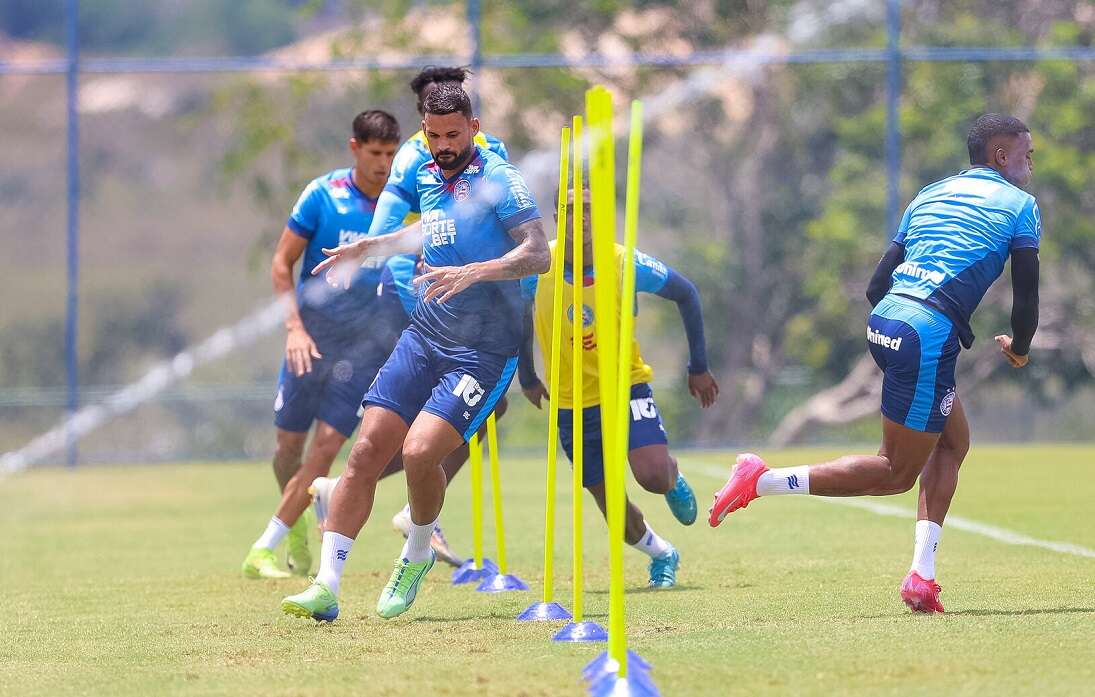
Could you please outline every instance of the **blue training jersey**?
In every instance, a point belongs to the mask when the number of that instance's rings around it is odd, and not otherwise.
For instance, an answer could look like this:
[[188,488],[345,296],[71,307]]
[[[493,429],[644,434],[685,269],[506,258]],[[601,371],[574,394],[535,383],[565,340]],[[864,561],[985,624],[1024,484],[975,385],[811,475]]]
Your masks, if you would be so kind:
[[348,290],[330,288],[321,276],[311,276],[312,271],[325,257],[321,250],[358,241],[368,234],[377,201],[368,197],[354,185],[350,168],[335,170],[313,180],[302,192],[287,221],[289,229],[307,241],[296,291],[298,303],[303,321],[314,326],[316,320],[340,327],[340,331],[352,332],[368,322],[369,308],[376,298],[376,288],[380,278],[380,265],[359,269]]
[[413,255],[398,255],[389,258],[382,271],[381,280],[377,292],[384,300],[397,302],[405,315],[409,317],[413,311],[418,299],[417,289],[412,282],[416,273],[417,257]]
[[[450,178],[445,177],[440,167],[432,160],[418,170],[417,184],[422,216],[423,252],[425,263],[432,267],[458,266],[500,258],[517,246],[508,231],[519,225],[542,217],[520,172],[496,153],[477,145],[476,155],[462,171]],[[416,304],[410,321],[426,336],[443,348],[471,348],[491,353],[516,355],[522,339],[522,298],[518,280],[479,282],[441,304],[435,301]]]
[[1033,196],[1006,181],[1000,174],[990,168],[973,168],[925,187],[906,209],[894,242],[905,246],[905,261],[894,270],[891,293],[913,298],[939,310],[954,322],[964,346],[971,347],[974,337],[969,325],[970,318],[991,285],[1000,276],[1012,249],[1039,248],[1042,231],[1039,209]]

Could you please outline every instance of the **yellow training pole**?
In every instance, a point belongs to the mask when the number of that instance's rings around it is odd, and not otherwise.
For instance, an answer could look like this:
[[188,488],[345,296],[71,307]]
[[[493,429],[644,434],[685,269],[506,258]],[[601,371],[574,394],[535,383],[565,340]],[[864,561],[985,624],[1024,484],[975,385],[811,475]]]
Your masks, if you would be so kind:
[[482,464],[482,451],[478,435],[476,432],[469,441],[469,454],[470,476],[472,491],[472,509],[473,547],[475,568],[479,570],[483,569],[483,525]]
[[498,557],[499,574],[504,575],[508,573],[505,552],[503,504],[501,490],[501,479],[495,414],[492,412],[487,419],[487,435],[491,472],[492,500],[494,513],[496,546]]
[[[634,314],[635,280],[634,256],[637,234],[641,172],[642,144],[643,137],[642,106],[638,100],[631,102],[630,127],[624,231],[624,245],[625,251],[622,270],[617,388],[616,434],[613,475],[616,479],[610,493],[617,499],[609,514],[616,517],[615,528],[618,532],[610,542],[610,565],[622,571],[623,537],[626,504],[624,464],[627,460],[629,431],[630,375],[631,356],[634,337]],[[617,582],[610,589],[609,653],[621,666],[619,676],[625,676],[627,643],[624,616],[624,601],[622,583]],[[614,573],[612,578],[614,582],[623,580]]]
[[556,478],[558,435],[558,398],[560,381],[559,368],[563,309],[562,305],[564,274],[561,252],[566,239],[566,201],[570,148],[570,129],[565,127],[561,131],[559,180],[560,199],[557,203],[556,256],[553,272],[553,288],[552,331],[548,371],[549,381],[547,463],[543,603],[553,603],[553,580]]
[[[584,302],[583,295],[584,261],[583,256],[584,235],[583,136],[583,120],[579,114],[573,117],[574,150],[573,167],[573,211],[572,292],[572,343],[571,348],[572,380],[572,452],[573,458],[572,481],[572,525],[573,547],[572,553],[573,593],[573,612],[574,622],[579,623],[583,621],[583,548],[582,529],[584,433],[583,411],[584,397],[583,382],[584,378],[583,367]],[[562,269],[563,256],[557,252],[557,262]],[[566,189],[562,188],[561,199],[566,201]]]
[[[618,287],[617,282],[615,207],[613,116],[611,96],[602,86],[587,91],[587,108],[591,132],[591,182],[594,254],[596,339],[598,355],[599,400],[602,418],[602,447],[605,476],[610,557],[610,621],[617,594],[622,607],[622,552],[623,528],[616,523],[621,518],[614,513],[622,499],[622,491],[617,492],[617,483],[622,481],[622,473],[617,475],[616,470],[619,464],[615,461],[617,392],[615,388],[617,376]],[[609,652],[620,664],[620,676],[625,672],[624,662],[616,654]]]

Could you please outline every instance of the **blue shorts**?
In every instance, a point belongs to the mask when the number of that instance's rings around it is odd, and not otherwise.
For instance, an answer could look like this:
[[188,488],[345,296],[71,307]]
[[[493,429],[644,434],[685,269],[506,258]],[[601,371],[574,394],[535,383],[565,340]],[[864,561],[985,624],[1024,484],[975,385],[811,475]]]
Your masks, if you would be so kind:
[[379,372],[363,401],[363,406],[381,406],[398,414],[409,426],[420,412],[424,411],[444,419],[467,441],[478,430],[507,390],[517,367],[518,357],[485,352],[470,348],[441,348],[427,338],[413,325],[404,330],[390,356]]
[[881,412],[887,418],[916,431],[940,433],[952,409],[956,393],[955,367],[960,348],[957,330],[949,319],[940,312],[913,299],[888,294],[876,307],[868,320],[867,341],[873,358],[884,374]]
[[360,405],[363,396],[387,357],[392,344],[378,341],[363,341],[335,340],[321,341],[317,338],[317,348],[322,358],[312,358],[312,372],[299,376],[295,375],[283,360],[274,407],[274,423],[278,428],[293,432],[307,432],[315,419],[323,421],[348,438],[356,427],[360,418]]
[[[644,382],[631,387],[629,442],[629,450],[651,445],[666,445],[668,440],[649,385]],[[601,435],[601,412],[599,405],[583,408],[583,486],[587,488],[604,482],[604,471]],[[567,456],[573,463],[573,410],[560,408],[559,413],[559,438]]]

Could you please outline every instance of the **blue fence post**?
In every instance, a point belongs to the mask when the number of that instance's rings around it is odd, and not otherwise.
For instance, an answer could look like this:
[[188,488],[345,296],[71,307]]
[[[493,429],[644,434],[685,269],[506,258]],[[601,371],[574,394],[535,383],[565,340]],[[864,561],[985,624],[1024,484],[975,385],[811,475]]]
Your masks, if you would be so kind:
[[[67,273],[65,341],[66,379],[67,392],[66,401],[67,413],[70,419],[76,412],[79,406],[78,345],[78,319],[79,247],[79,203],[80,193],[79,170],[79,152],[78,93],[79,63],[78,0],[66,0],[66,44],[67,60],[66,83],[67,173]],[[66,463],[71,467],[77,464],[78,455],[76,434],[72,430],[71,421],[66,433]]]
[[[480,0],[467,0],[467,20],[470,26],[472,48],[471,68],[477,76],[483,65],[481,45],[481,5]],[[480,106],[479,92],[475,79],[471,84],[471,90],[470,95],[472,102],[473,113],[479,116]]]
[[885,154],[887,174],[886,224],[887,236],[891,238],[896,235],[899,219],[899,185],[901,165],[901,139],[899,106],[902,87],[902,56],[900,43],[901,25],[901,0],[887,0],[887,59],[886,82],[886,121]]

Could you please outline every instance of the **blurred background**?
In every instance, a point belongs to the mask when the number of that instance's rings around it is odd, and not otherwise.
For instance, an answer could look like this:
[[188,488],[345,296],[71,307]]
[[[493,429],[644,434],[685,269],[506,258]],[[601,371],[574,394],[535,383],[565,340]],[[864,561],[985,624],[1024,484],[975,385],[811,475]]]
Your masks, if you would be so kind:
[[[1009,111],[1030,124],[1036,148],[1034,183],[1044,222],[1041,323],[1030,368],[1010,371],[990,337],[1009,330],[1010,282],[1005,273],[974,319],[978,341],[960,362],[959,384],[977,441],[1089,440],[1095,411],[1095,154],[1095,3],[1064,0],[693,0],[677,3],[648,0],[469,0],[462,2],[391,0],[6,0],[0,6],[0,299],[0,450],[12,464],[266,458],[273,447],[272,406],[285,335],[270,304],[269,264],[274,243],[300,190],[314,176],[349,163],[346,144],[353,115],[366,108],[390,109],[407,137],[419,128],[408,80],[426,64],[470,65],[484,129],[503,138],[546,212],[551,209],[560,129],[583,105],[584,89],[599,82],[613,91],[620,114],[630,98],[643,98],[648,111],[639,246],[690,277],[702,291],[711,368],[723,386],[718,406],[702,412],[686,392],[686,340],[674,305],[653,297],[641,298],[638,333],[672,442],[680,446],[873,441],[878,431],[878,379],[864,348],[865,284],[908,202],[923,185],[966,167],[965,133],[977,114]],[[543,448],[545,415],[525,404],[515,386],[502,427],[508,449]],[[54,435],[16,461],[10,454],[52,428]],[[624,141],[616,148],[622,180]]]

